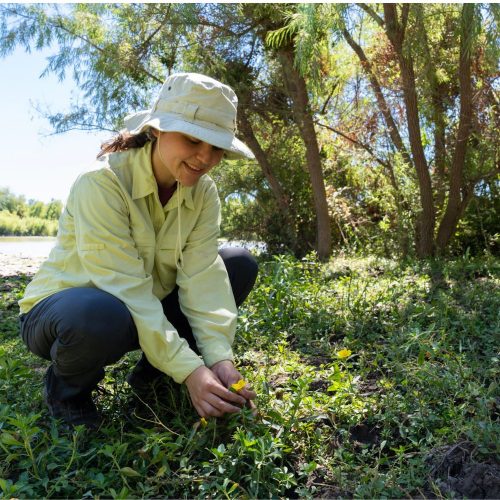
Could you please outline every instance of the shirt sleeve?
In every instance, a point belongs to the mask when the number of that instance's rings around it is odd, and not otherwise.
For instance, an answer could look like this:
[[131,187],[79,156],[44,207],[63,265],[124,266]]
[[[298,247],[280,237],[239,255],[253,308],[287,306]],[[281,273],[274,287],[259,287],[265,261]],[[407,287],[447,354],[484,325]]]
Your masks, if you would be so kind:
[[74,220],[77,251],[82,266],[94,286],[115,296],[125,304],[131,313],[137,329],[140,345],[152,365],[170,376],[180,383],[184,381],[189,374],[204,363],[189,347],[186,341],[180,337],[173,326],[164,315],[161,303],[153,293],[153,277],[147,274],[131,234],[128,208],[126,200],[112,172],[104,170],[85,174],[78,179],[73,188],[68,201],[68,208]]
[[222,360],[233,360],[232,345],[236,328],[237,310],[227,272],[223,260],[218,254],[218,242],[220,219],[220,202],[215,184],[211,183],[204,194],[203,207],[193,230],[189,235],[182,251],[183,257],[183,266],[177,272],[177,283],[179,287],[179,300],[181,308],[189,322],[206,365],[210,367]]

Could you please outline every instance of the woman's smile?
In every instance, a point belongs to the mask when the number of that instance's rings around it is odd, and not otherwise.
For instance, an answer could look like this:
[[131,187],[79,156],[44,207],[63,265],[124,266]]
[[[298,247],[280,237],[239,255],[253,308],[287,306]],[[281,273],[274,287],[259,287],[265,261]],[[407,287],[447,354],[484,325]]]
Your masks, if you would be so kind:
[[205,167],[196,167],[193,165],[186,162],[183,162],[186,167],[191,171],[198,174],[201,173],[203,173],[205,169]]
[[157,142],[154,148],[152,159],[154,175],[159,185],[165,187],[170,187],[177,181],[187,187],[195,185],[201,176],[209,172],[222,158],[225,151],[188,135],[176,132],[156,132]]

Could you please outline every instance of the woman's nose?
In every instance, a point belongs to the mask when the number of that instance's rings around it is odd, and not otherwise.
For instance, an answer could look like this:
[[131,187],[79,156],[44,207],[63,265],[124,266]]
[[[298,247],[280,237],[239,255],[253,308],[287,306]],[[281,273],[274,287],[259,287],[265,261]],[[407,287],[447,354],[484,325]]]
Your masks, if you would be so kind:
[[207,167],[211,165],[214,150],[213,146],[209,144],[204,142],[200,142],[197,154],[198,159],[202,162],[204,167]]

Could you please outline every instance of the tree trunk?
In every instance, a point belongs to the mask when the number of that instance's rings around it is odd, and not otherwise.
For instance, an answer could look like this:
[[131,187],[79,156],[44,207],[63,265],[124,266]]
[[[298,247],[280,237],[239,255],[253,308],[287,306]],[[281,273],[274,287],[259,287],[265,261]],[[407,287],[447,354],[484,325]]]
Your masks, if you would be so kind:
[[410,143],[419,185],[421,206],[422,210],[419,216],[418,225],[419,230],[417,236],[417,254],[421,257],[428,257],[433,254],[434,240],[435,215],[431,180],[422,144],[420,129],[415,83],[415,79],[412,60],[402,55],[400,59],[400,65],[403,79],[404,91],[404,95]]
[[444,101],[444,86],[438,80],[436,72],[436,67],[433,63],[431,56],[430,44],[425,25],[423,4],[415,4],[414,6],[419,34],[423,44],[422,57],[424,61],[425,71],[425,75],[428,82],[431,94],[430,99],[432,105],[431,118],[434,125],[434,161],[436,176],[436,180],[434,184],[436,194],[435,199],[436,211],[441,212],[445,201],[446,191],[446,119],[445,115],[446,111],[446,107]]
[[306,83],[304,79],[294,67],[294,57],[290,49],[280,49],[279,54],[287,89],[293,101],[293,114],[306,148],[306,160],[312,187],[317,223],[317,238],[316,247],[319,259],[323,261],[327,260],[331,253],[332,239],[329,213],[319,147],[312,114],[310,109]]
[[403,4],[401,24],[397,18],[396,4],[384,4],[384,9],[386,24],[386,33],[393,46],[398,58],[403,85],[403,91],[410,144],[415,168],[419,185],[421,209],[417,222],[417,232],[416,243],[417,255],[422,258],[432,256],[434,251],[434,241],[435,213],[431,180],[421,138],[415,78],[412,58],[403,48],[406,24],[408,18],[409,4]]
[[474,16],[474,4],[464,4],[462,9],[459,70],[460,96],[460,115],[456,143],[449,178],[449,191],[448,202],[437,234],[437,246],[440,252],[444,251],[456,229],[457,224],[465,208],[464,201],[471,198],[465,196],[464,170],[467,146],[471,131],[472,117],[472,92],[471,69],[471,47],[467,39]]
[[[361,66],[367,76],[376,98],[377,104],[387,126],[390,138],[395,148],[401,155],[403,159],[409,168],[413,168],[413,162],[409,153],[404,144],[397,126],[376,75],[375,74],[371,63],[368,59],[363,49],[352,37],[345,27],[342,28],[343,36],[360,60]],[[401,226],[401,221],[404,203],[394,170],[391,164],[388,161],[386,168],[392,185],[394,190],[398,218],[397,225]],[[400,234],[400,241],[402,253],[405,257],[408,253],[410,244],[407,231],[398,231]],[[364,10],[371,11],[368,6],[360,5]],[[384,23],[380,20],[382,28]],[[374,20],[379,20],[378,15]]]
[[261,147],[254,133],[252,126],[243,110],[239,113],[239,129],[247,143],[255,155],[257,161],[274,195],[279,210],[285,223],[291,249],[295,252],[297,249],[297,239],[294,227],[295,226],[293,218],[290,212],[290,205],[289,198],[283,190],[281,184],[274,174],[265,152]]

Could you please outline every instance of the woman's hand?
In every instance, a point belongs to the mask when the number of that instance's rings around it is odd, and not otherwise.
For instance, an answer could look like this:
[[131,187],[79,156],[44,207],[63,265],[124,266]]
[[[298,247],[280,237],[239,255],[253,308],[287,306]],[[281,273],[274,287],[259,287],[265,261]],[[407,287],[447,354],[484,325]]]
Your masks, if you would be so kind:
[[[237,382],[243,378],[236,369],[231,361],[227,360],[224,360],[217,363],[211,367],[212,372],[217,376],[222,385],[228,388],[233,384]],[[256,398],[256,393],[248,387],[244,387],[237,393],[242,396],[248,401],[252,400]]]
[[190,394],[191,400],[200,417],[207,417],[212,416],[219,417],[226,413],[236,413],[240,411],[241,407],[245,405],[246,399],[241,395],[233,393],[226,387],[212,370],[204,366],[201,366],[191,373],[187,378],[185,382]]

